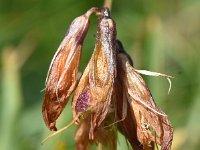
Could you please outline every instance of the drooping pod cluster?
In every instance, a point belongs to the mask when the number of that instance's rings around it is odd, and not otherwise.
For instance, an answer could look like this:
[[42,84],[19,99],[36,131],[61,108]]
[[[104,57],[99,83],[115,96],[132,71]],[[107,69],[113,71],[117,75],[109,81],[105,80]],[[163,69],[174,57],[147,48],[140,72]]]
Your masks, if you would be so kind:
[[[77,150],[85,150],[90,149],[90,145],[96,143],[96,144],[100,143],[104,146],[112,150],[117,149],[117,129],[121,132],[129,142],[133,148],[137,150],[147,149],[154,150],[154,142],[160,145],[162,150],[169,150],[171,146],[173,134],[173,129],[166,115],[157,107],[147,86],[142,78],[133,67],[133,63],[130,57],[125,51],[120,41],[116,37],[116,28],[114,20],[112,19],[108,8],[96,9],[98,8],[92,8],[86,12],[86,14],[75,19],[72,23],[63,41],[55,54],[49,69],[46,82],[45,94],[43,106],[43,115],[45,123],[50,130],[56,130],[56,121],[67,103],[71,94],[74,90],[74,96],[72,102],[72,109],[74,121],[79,125],[75,135],[76,147]],[[76,85],[79,61],[80,59],[83,41],[88,30],[90,15],[93,13],[98,14],[98,28],[96,42],[94,52],[90,60],[79,81],[77,87]]]

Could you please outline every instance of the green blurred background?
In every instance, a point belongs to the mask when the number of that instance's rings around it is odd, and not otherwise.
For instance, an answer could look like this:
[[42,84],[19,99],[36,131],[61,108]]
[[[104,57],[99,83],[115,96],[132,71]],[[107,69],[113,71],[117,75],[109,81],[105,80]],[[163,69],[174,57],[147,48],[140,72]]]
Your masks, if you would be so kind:
[[[49,140],[45,145],[41,146],[40,142],[50,133],[43,122],[41,110],[44,92],[40,92],[44,87],[45,80],[48,68],[52,58],[56,50],[63,38],[67,29],[74,18],[81,15],[93,6],[101,7],[103,4],[103,0],[14,0],[0,0],[0,82],[1,86],[0,91],[0,150],[74,150],[74,144],[73,137],[76,126],[74,126],[63,133]],[[133,59],[135,68],[159,72],[171,75],[175,77],[172,81],[172,88],[170,94],[167,94],[168,84],[165,79],[158,77],[144,77],[148,84],[157,103],[168,116],[174,127],[175,131],[172,150],[196,150],[200,149],[200,0],[113,0],[112,15],[117,24],[118,38],[123,42],[124,46]],[[80,67],[80,72],[83,71],[91,55],[94,48],[97,25],[96,18],[92,16],[89,32],[85,40]],[[58,120],[58,128],[62,127],[72,119],[71,114],[70,101],[64,112]],[[127,149],[125,139],[119,134],[118,150]]]

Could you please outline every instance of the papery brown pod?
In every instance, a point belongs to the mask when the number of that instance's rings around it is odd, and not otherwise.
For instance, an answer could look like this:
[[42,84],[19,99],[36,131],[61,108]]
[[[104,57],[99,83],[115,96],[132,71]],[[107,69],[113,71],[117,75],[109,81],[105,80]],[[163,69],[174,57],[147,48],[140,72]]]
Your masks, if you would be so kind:
[[[123,77],[122,79],[120,64],[117,64],[117,78],[115,81],[115,88],[113,96],[113,102],[115,103],[116,113],[116,118],[117,126],[118,130],[122,133],[129,142],[134,150],[139,150],[143,149],[143,148],[142,144],[138,141],[137,134],[137,126],[135,118],[132,116],[132,112],[130,104],[129,105],[128,100],[125,89],[123,86]],[[118,40],[117,40],[116,44],[117,54],[122,53],[126,56],[131,66],[133,66],[133,62],[131,58],[126,52],[123,47],[122,43]]]
[[115,46],[116,38],[116,30],[114,21],[110,17],[109,10],[105,8],[103,10],[103,17],[99,19],[97,37],[96,42],[95,49],[89,64],[85,70],[82,76],[75,92],[72,104],[73,113],[75,117],[78,112],[84,112],[89,109],[91,113],[91,122],[90,135],[90,139],[94,139],[93,133],[96,126],[100,126],[101,123],[105,118],[109,108],[113,89],[113,85],[116,74],[116,50]]
[[144,149],[153,149],[152,146],[152,142],[154,142],[160,145],[162,150],[170,150],[171,148],[172,141],[173,135],[173,129],[166,115],[159,109],[154,101],[150,92],[145,82],[142,78],[135,70],[130,64],[128,59],[126,55],[122,53],[121,53],[117,55],[117,61],[120,68],[121,76],[119,77],[123,79],[123,87],[125,88],[127,92],[127,96],[129,100],[129,103],[132,109],[132,113],[134,119],[135,118],[137,130],[137,135],[138,139],[143,146]]
[[109,109],[110,105],[111,97],[113,90],[113,85],[116,75],[116,30],[115,23],[110,17],[109,11],[106,7],[103,10],[103,16],[99,21],[98,25],[98,29],[96,43],[94,52],[90,65],[89,78],[89,82],[91,97],[91,103],[90,101],[91,109],[91,119],[90,138],[93,139],[93,132],[95,128],[96,127],[100,126],[101,123],[105,118]]
[[96,8],[92,8],[89,10],[83,15],[74,19],[69,28],[64,39],[60,45],[53,58],[50,66],[46,80],[45,94],[44,99],[42,110],[43,117],[47,127],[51,130],[57,131],[56,130],[56,121],[59,116],[63,110],[68,101],[70,95],[74,89],[76,83],[78,71],[79,62],[81,54],[82,45],[86,34],[88,30],[89,23],[89,19],[91,14],[98,11],[98,9]]

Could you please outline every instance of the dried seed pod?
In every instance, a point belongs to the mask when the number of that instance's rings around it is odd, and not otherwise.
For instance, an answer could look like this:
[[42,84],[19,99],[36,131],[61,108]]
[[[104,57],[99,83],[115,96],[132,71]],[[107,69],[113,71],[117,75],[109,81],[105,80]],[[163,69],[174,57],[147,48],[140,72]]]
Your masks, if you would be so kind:
[[[123,86],[123,80],[121,72],[120,64],[117,64],[117,78],[115,81],[115,87],[113,97],[113,101],[115,104],[116,118],[117,126],[118,130],[122,133],[129,142],[134,150],[139,150],[143,149],[143,148],[142,144],[138,141],[137,134],[137,125],[135,120],[136,119],[132,117],[132,112],[130,104],[128,103],[128,99],[126,94],[126,90]],[[127,58],[130,64],[133,66],[133,62],[131,58],[126,52],[123,47],[122,43],[118,40],[117,39],[116,45],[117,53],[123,53]]]
[[91,100],[90,104],[91,108],[91,119],[90,138],[93,139],[93,132],[96,126],[99,126],[103,120],[104,120],[109,109],[110,102],[113,89],[113,85],[116,74],[116,30],[115,23],[110,17],[109,11],[106,7],[103,10],[103,16],[100,20],[99,19],[97,36],[95,48],[93,56],[91,59],[90,69],[89,74],[89,83],[91,96]]
[[112,93],[113,89],[113,85],[116,74],[116,49],[115,45],[116,39],[116,30],[114,21],[110,18],[109,9],[103,9],[103,17],[99,20],[97,36],[95,48],[94,52],[89,63],[82,76],[75,92],[72,104],[73,113],[75,117],[78,112],[84,112],[87,110],[91,110],[91,122],[90,135],[90,139],[94,139],[93,134],[95,127],[100,125],[105,118],[109,108]]
[[97,8],[93,8],[89,10],[82,16],[76,18],[72,23],[69,28],[64,39],[60,45],[53,58],[50,66],[46,80],[46,84],[45,91],[44,101],[42,109],[43,117],[47,127],[51,130],[57,130],[55,125],[57,119],[63,110],[68,101],[69,97],[75,86],[77,78],[79,62],[81,54],[82,45],[86,34],[88,30],[89,23],[89,19],[91,14],[98,11],[98,9]]
[[117,60],[120,70],[119,68],[120,73],[120,77],[123,81],[123,86],[126,90],[127,94],[126,94],[129,100],[129,103],[132,109],[132,115],[136,122],[138,140],[142,143],[144,149],[153,149],[152,146],[152,142],[154,142],[160,145],[162,150],[167,150],[171,149],[172,140],[173,136],[173,129],[166,115],[159,109],[154,101],[152,96],[145,82],[142,78],[135,70],[130,64],[128,58],[124,53],[121,53],[117,55]]

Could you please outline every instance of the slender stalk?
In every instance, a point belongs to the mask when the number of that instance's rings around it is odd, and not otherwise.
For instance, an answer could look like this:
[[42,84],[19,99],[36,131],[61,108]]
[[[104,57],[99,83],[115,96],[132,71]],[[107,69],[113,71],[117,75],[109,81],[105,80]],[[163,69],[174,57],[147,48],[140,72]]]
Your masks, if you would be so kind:
[[43,144],[49,139],[62,132],[67,129],[73,125],[74,125],[74,124],[80,116],[80,113],[78,113],[75,117],[69,124],[62,128],[52,134],[51,134],[42,141],[41,144]]
[[104,7],[110,8],[109,9],[111,12],[112,4],[112,0],[104,0]]
[[97,150],[103,150],[103,146],[102,143],[98,143],[98,145]]

